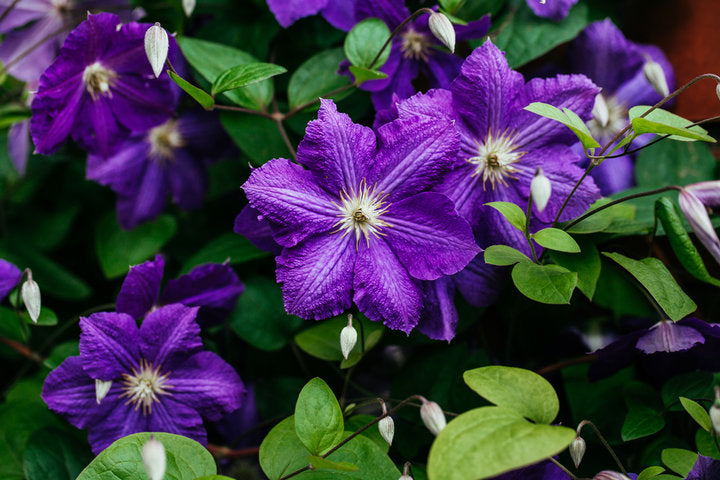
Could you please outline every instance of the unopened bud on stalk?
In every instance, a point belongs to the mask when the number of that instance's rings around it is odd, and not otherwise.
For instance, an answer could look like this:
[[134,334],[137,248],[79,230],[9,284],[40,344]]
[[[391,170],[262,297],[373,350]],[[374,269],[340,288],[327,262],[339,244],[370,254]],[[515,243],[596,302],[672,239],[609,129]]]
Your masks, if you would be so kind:
[[[692,185],[685,188],[681,189],[678,199],[679,205],[684,215],[687,219],[697,237],[714,257],[719,264],[720,262],[720,241],[709,217],[707,209],[703,203],[694,192]],[[708,191],[697,192],[704,196],[705,201],[712,202],[711,195],[709,192],[713,189],[708,189]]]
[[420,409],[420,415],[427,429],[436,436],[439,434],[446,425],[446,418],[440,406],[436,402],[430,401],[421,396],[422,405]]
[[603,127],[607,127],[609,120],[609,110],[605,99],[602,94],[597,94],[595,98],[594,107],[593,105],[592,114],[593,118]]
[[160,23],[156,23],[147,30],[145,34],[144,42],[146,54],[155,76],[159,77],[163,70],[164,65],[168,55],[169,47],[169,41],[167,32],[161,27]]
[[341,330],[340,337],[340,345],[342,354],[345,359],[347,359],[349,354],[354,347],[357,341],[357,332],[352,324],[352,315],[348,315],[348,325]]
[[719,82],[716,86],[716,94],[719,100],[720,98],[720,84]]
[[182,6],[185,13],[187,17],[191,16],[195,8],[196,4],[196,0],[182,0]]
[[[378,428],[381,435],[388,445],[392,445],[392,441],[394,437],[394,422],[391,416],[387,416],[378,421]],[[387,407],[385,403],[382,399],[378,399],[381,404],[383,414],[387,414]]]
[[164,476],[166,468],[166,456],[165,449],[161,442],[155,439],[152,434],[142,448],[142,459],[145,470],[150,480],[162,480]]
[[711,421],[712,426],[714,431],[716,435],[720,435],[720,387],[715,386],[715,400],[713,404],[710,409],[709,414]]
[[569,452],[574,464],[577,469],[581,462],[583,457],[586,450],[586,443],[581,436],[577,435],[571,444],[569,448]]
[[453,53],[454,52],[456,37],[454,28],[448,17],[439,12],[434,12],[429,16],[428,25],[434,36],[439,40]]
[[397,480],[413,480],[413,477],[409,475],[410,466],[410,462],[406,462],[404,466],[403,473],[403,475]]
[[32,278],[32,272],[29,268],[25,270],[27,277],[26,281],[21,285],[21,295],[29,316],[34,323],[37,323],[41,310],[41,293],[38,285]]
[[643,68],[644,75],[653,88],[663,97],[668,96],[670,92],[664,72],[660,64],[649,58],[647,58]]
[[532,199],[539,213],[542,212],[546,207],[550,198],[552,189],[549,179],[545,176],[541,167],[538,167],[534,177],[531,182],[531,188],[530,188]]
[[629,477],[619,472],[606,470],[600,472],[593,477],[593,480],[631,480]]
[[108,381],[104,381],[99,379],[95,379],[96,401],[98,405],[99,405],[109,391],[112,385],[112,380]]

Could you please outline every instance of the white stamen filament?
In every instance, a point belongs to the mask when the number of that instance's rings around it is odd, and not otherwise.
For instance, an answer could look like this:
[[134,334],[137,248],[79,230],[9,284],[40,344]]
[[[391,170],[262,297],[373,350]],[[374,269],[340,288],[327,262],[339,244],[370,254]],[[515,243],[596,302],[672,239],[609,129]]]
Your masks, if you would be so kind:
[[517,147],[514,143],[515,135],[506,131],[498,136],[494,136],[490,131],[483,144],[476,142],[478,154],[466,160],[476,167],[473,176],[482,175],[484,190],[488,179],[494,191],[497,183],[507,187],[507,178],[517,179],[514,175],[519,170],[512,165],[519,161],[526,152],[517,151]]
[[139,370],[133,368],[132,375],[126,373],[122,375],[123,393],[119,398],[128,397],[126,404],[134,404],[134,409],[142,408],[143,416],[152,413],[152,404],[159,401],[159,395],[167,395],[171,393],[166,390],[172,389],[174,386],[166,384],[170,373],[160,374],[160,367],[153,368],[152,364],[143,359],[141,359]]
[[172,150],[183,147],[187,144],[177,128],[177,121],[172,119],[163,124],[151,129],[148,134],[148,139],[151,146],[150,156],[166,160],[171,160],[174,156]]
[[337,215],[341,219],[333,226],[337,227],[332,233],[344,231],[343,236],[354,231],[357,248],[361,235],[364,236],[368,247],[370,235],[377,237],[384,235],[381,231],[382,227],[392,227],[380,217],[390,208],[383,200],[388,195],[376,194],[374,185],[371,190],[363,179],[360,183],[358,192],[340,192],[341,205],[332,202],[341,212]]

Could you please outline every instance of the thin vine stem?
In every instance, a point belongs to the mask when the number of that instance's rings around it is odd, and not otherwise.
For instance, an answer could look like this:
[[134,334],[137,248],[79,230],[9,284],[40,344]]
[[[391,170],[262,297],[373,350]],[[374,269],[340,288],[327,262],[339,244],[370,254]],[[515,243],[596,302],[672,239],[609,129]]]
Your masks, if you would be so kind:
[[578,480],[578,477],[575,475],[568,469],[553,457],[549,457],[549,460],[553,463],[559,468],[567,475],[573,480]]
[[15,7],[19,1],[20,0],[13,0],[13,1],[3,12],[0,16],[0,24],[2,23],[9,14]]
[[395,28],[371,62],[367,68],[372,69],[379,59],[384,51],[390,44],[392,41],[408,23],[418,16],[423,13],[433,14],[435,12],[431,9],[427,8],[421,8],[414,12]]
[[536,253],[529,231],[529,227],[531,211],[532,207],[532,192],[528,197],[528,204],[526,212],[526,216],[524,228],[524,234],[529,245],[532,255],[534,263],[538,263],[538,259]]
[[594,423],[588,420],[581,421],[576,430],[579,436],[582,429],[585,425],[590,425],[600,440],[603,445],[608,451],[620,469],[623,474],[628,475],[627,471],[623,465],[619,458],[605,438],[597,427],[596,427]]

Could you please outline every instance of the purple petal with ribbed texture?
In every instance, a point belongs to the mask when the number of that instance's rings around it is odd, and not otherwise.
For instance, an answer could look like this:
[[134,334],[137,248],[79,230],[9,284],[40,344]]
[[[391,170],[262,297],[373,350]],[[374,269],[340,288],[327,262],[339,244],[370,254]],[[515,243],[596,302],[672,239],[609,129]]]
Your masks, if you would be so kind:
[[[389,107],[394,94],[401,98],[408,98],[417,92],[412,82],[419,76],[421,64],[418,61],[406,58],[398,50],[397,54],[392,54],[388,61],[380,70],[388,75],[388,79],[370,81],[362,84],[360,88],[373,92],[371,97],[375,110],[381,110]],[[392,62],[397,58],[397,63]]]
[[116,301],[116,311],[120,313],[125,313],[138,320],[144,317],[157,303],[164,270],[164,260],[161,255],[157,255],[154,260],[150,260],[138,265],[132,266],[123,282],[121,289]]
[[385,22],[391,30],[395,28],[403,22],[406,18],[410,16],[410,11],[405,5],[405,0],[362,0],[355,3],[355,18],[358,22],[367,18],[374,17],[379,18]]
[[484,255],[481,253],[474,258],[464,269],[452,277],[456,287],[466,301],[472,305],[478,307],[485,307],[494,303],[497,299],[504,280],[507,276],[508,270],[504,268],[486,264],[484,261]]
[[388,195],[387,201],[391,202],[420,192],[437,183],[453,162],[458,149],[458,134],[450,121],[423,116],[412,118],[401,118],[379,128],[380,150],[370,173],[368,183],[377,183],[377,190]]
[[546,0],[542,3],[538,0],[526,0],[527,4],[536,15],[544,18],[548,18],[557,21],[563,20],[568,14],[572,6],[578,2],[578,0]]
[[131,229],[140,223],[154,219],[163,211],[170,190],[163,166],[156,162],[146,161],[145,167],[142,171],[142,175],[136,178],[135,192],[127,194],[123,193],[118,194],[117,205],[118,222],[125,229]]
[[705,205],[711,207],[716,207],[720,206],[720,180],[700,182],[685,186],[684,188],[689,191],[694,195]]
[[334,27],[344,31],[349,31],[356,24],[354,11],[357,0],[332,0],[327,2],[327,4],[322,10],[323,17]]
[[70,134],[74,126],[76,117],[83,107],[84,102],[89,101],[85,96],[85,91],[81,82],[81,73],[55,86],[38,94],[33,101],[32,106],[33,115],[31,119],[30,130],[36,152],[47,155],[57,150],[61,143],[65,141]]
[[94,153],[106,158],[114,154],[129,135],[129,129],[124,128],[117,120],[113,112],[112,104],[115,100],[105,96],[99,96],[96,100],[88,99],[83,102],[83,106],[77,114],[76,123],[73,128],[72,137],[76,142],[91,153]]
[[214,325],[223,322],[234,308],[238,298],[244,290],[244,286],[230,266],[223,264],[207,264],[196,267],[187,274],[168,282],[161,298],[161,304],[180,303],[189,306],[196,306],[201,307],[198,313],[197,320],[201,326]]
[[30,119],[17,123],[11,126],[8,131],[8,154],[13,164],[20,176],[24,176],[26,171],[27,164],[30,153]]
[[249,178],[242,187],[248,197],[250,205],[260,211],[263,216],[274,223],[274,239],[280,244],[287,247],[293,246],[314,233],[331,231],[338,220],[339,207],[332,203],[338,203],[337,197],[331,196],[318,185],[313,173],[286,159],[273,159],[260,168],[254,169]]
[[[112,90],[113,94],[111,105],[113,112],[119,123],[129,130],[142,131],[161,124],[171,116],[175,106],[175,101],[169,81],[165,77],[149,79],[135,75],[126,74],[119,78]],[[146,61],[144,54],[136,56],[135,62]]]
[[409,333],[417,325],[421,311],[423,297],[420,282],[412,278],[383,238],[372,238],[368,248],[364,243],[360,242],[356,263],[354,285],[354,301],[361,311],[371,320],[383,323],[390,328]]
[[171,393],[172,399],[186,405],[199,412],[206,418],[210,420],[219,420],[222,416],[239,408],[245,395],[246,391],[240,378],[231,366],[214,353],[204,351],[196,354],[186,360],[172,372],[171,383],[173,387]]
[[0,302],[7,296],[7,294],[11,291],[18,285],[22,277],[22,273],[18,267],[11,263],[3,259],[0,259]]
[[711,480],[720,478],[720,461],[713,458],[702,455],[699,455],[692,469],[687,475],[686,480]]
[[208,187],[208,180],[205,168],[201,161],[195,158],[187,151],[180,149],[175,149],[171,161],[171,165],[167,165],[164,170],[172,195],[173,202],[179,206],[184,210],[192,210],[201,207]]
[[14,28],[22,26],[30,21],[37,20],[47,15],[50,11],[52,7],[51,0],[23,0],[21,3],[15,0],[0,0],[0,13],[2,13],[12,6],[13,8],[3,19],[0,23],[0,33],[6,33]]
[[25,82],[37,81],[46,69],[53,61],[67,31],[64,27],[62,18],[56,15],[50,15],[40,19],[26,28],[8,33],[0,46],[0,59],[7,67],[7,73]]
[[458,314],[454,304],[455,289],[451,277],[442,277],[437,280],[423,282],[424,301],[423,308],[417,328],[422,333],[435,340],[444,340],[448,342],[454,338],[458,321]]
[[424,192],[391,204],[383,219],[391,225],[382,232],[386,235],[385,240],[411,275],[420,280],[434,280],[442,276],[457,273],[471,261],[480,250],[475,243],[470,226],[464,219],[458,216],[452,201],[442,194],[431,192]]
[[362,179],[366,177],[374,157],[377,143],[373,129],[353,123],[349,116],[343,113],[338,113],[337,108],[332,100],[322,99],[317,119],[307,124],[305,135],[298,148],[298,160],[312,171],[317,182],[330,193],[345,191],[346,193],[357,192]]
[[260,212],[249,205],[246,205],[237,216],[234,223],[234,232],[244,236],[254,245],[262,250],[271,252],[277,255],[281,253],[282,247],[274,241],[272,229],[268,221],[261,217]]
[[144,135],[135,134],[114,154],[107,158],[93,154],[88,155],[86,170],[86,177],[99,183],[108,186],[116,193],[128,196],[135,196],[146,174],[147,162],[150,146],[144,139]]
[[636,348],[648,354],[660,352],[675,352],[688,350],[694,346],[705,342],[704,336],[700,332],[689,326],[678,325],[668,320],[663,320],[651,327],[648,332],[637,340]]
[[277,260],[277,281],[282,284],[284,303],[287,312],[304,318],[320,320],[341,314],[351,306],[353,275],[357,253],[356,241],[353,234],[344,235],[340,231],[332,234],[322,233],[308,238],[296,247],[285,248]]
[[140,356],[140,346],[142,337],[139,332],[135,320],[125,313],[103,312],[93,314],[89,317],[80,319],[80,327],[81,331],[79,347],[80,355],[85,372],[94,379],[111,380],[118,378],[120,374],[128,372],[137,367]]
[[141,343],[140,352],[143,358],[155,366],[162,365],[164,369],[172,371],[189,355],[202,348],[202,342],[200,338],[200,328],[196,321],[198,307],[189,307],[179,304],[171,304],[159,308],[153,311],[146,316],[140,328],[139,335]]
[[329,3],[336,0],[267,0],[268,6],[280,25],[286,28],[301,18],[319,13]]

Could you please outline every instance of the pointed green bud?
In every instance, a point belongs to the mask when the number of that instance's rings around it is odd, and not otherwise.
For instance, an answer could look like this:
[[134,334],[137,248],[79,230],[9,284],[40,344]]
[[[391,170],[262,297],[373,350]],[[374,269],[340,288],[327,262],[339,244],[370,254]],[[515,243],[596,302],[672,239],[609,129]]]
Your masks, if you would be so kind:
[[147,474],[150,480],[162,480],[165,474],[166,466],[166,456],[165,449],[161,442],[155,439],[155,438],[152,434],[144,445],[143,445],[141,454],[144,467]]
[[41,293],[38,285],[32,278],[32,272],[30,269],[26,269],[27,280],[21,285],[21,296],[31,320],[36,324],[41,311]]
[[454,53],[456,37],[454,28],[448,17],[439,12],[433,12],[428,19],[428,25],[433,35],[453,53]]
[[352,324],[352,315],[348,315],[348,325],[341,330],[340,337],[340,345],[342,354],[345,359],[347,359],[349,354],[352,350],[357,342],[357,332]]
[[161,27],[160,23],[157,22],[146,31],[144,40],[145,50],[146,54],[155,76],[159,77],[163,70],[165,62],[167,58],[169,49],[169,41],[167,32]]

